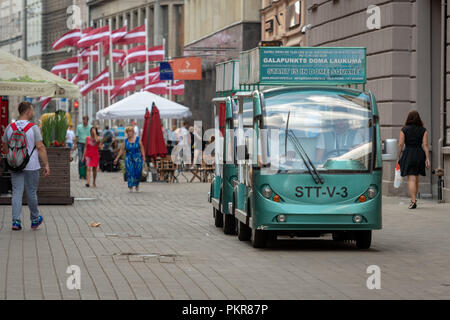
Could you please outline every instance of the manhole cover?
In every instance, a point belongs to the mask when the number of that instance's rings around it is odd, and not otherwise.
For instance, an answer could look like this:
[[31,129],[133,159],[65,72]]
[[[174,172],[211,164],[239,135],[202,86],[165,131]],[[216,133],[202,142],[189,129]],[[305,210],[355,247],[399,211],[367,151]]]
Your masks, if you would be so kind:
[[148,253],[136,253],[124,252],[122,253],[117,253],[113,254],[113,257],[120,258],[122,257],[126,259],[130,262],[144,262],[147,260],[152,259],[156,259],[161,263],[175,263],[176,259],[180,255],[172,254]]

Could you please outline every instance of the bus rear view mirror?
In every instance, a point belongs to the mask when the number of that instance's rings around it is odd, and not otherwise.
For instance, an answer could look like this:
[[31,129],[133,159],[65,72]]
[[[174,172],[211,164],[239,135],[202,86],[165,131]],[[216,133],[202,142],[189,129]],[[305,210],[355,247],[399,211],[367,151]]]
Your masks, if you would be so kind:
[[398,156],[398,140],[396,139],[386,139],[384,142],[382,157],[383,162],[384,161],[396,161]]

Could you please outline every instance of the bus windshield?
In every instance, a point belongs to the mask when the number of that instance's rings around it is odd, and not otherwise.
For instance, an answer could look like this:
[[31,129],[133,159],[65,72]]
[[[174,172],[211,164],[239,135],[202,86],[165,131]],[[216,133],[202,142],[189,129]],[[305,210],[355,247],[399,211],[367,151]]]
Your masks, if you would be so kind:
[[313,168],[323,172],[332,171],[366,171],[370,168],[373,150],[373,124],[369,98],[366,94],[343,90],[308,90],[272,92],[265,95],[264,124],[267,134],[267,152],[272,166],[276,165],[279,171],[307,172],[312,163]]

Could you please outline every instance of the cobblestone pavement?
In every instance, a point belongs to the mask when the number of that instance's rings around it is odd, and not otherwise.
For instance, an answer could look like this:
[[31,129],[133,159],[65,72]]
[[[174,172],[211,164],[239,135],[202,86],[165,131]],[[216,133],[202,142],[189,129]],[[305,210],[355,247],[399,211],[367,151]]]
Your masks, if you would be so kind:
[[[253,249],[249,242],[240,242],[236,237],[223,235],[223,231],[214,227],[210,204],[206,202],[208,185],[199,183],[187,184],[142,184],[140,193],[129,193],[121,175],[100,173],[97,189],[87,189],[74,175],[72,181],[72,193],[77,199],[73,206],[44,206],[40,208],[45,220],[39,231],[31,231],[28,208],[24,208],[24,231],[11,232],[11,207],[0,206],[0,299],[406,299],[450,299],[450,205],[439,205],[433,202],[420,201],[417,211],[407,211],[408,200],[396,198],[384,198],[383,230],[375,232],[372,249],[358,252],[352,245],[335,243],[328,238],[307,240],[278,240],[272,247],[262,250]],[[66,285],[68,265],[78,265],[81,269],[81,290],[69,291]],[[369,290],[366,286],[368,265],[378,265],[381,269],[381,290]],[[91,228],[90,222],[101,222],[100,228]]]

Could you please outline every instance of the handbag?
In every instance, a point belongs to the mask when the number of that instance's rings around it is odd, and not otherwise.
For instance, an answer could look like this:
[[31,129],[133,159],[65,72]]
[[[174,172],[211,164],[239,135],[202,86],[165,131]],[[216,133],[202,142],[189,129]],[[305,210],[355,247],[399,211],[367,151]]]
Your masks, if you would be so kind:
[[399,189],[402,183],[401,171],[400,170],[399,164],[397,164],[395,170],[394,184],[394,188]]
[[148,166],[146,162],[143,162],[142,171],[141,175],[143,178],[147,178],[149,174],[149,170]]

